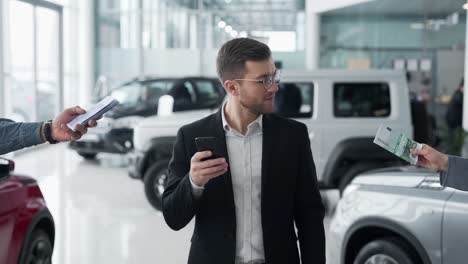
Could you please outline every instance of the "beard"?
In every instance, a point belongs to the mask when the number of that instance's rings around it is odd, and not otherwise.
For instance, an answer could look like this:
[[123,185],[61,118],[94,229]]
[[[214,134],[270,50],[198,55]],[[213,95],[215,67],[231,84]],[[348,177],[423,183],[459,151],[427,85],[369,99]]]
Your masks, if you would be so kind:
[[259,103],[256,99],[255,101],[256,98],[239,98],[239,101],[240,105],[246,109],[251,113],[255,115],[260,115],[270,113],[272,113],[274,108],[272,102],[271,105],[265,104],[265,100]]

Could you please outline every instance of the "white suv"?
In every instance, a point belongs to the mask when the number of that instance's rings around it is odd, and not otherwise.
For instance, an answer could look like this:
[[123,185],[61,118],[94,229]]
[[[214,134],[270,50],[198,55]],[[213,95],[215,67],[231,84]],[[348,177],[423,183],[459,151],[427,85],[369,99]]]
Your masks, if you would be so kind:
[[[367,71],[328,70],[309,72],[284,72],[280,87],[275,99],[276,113],[297,120],[307,125],[319,181],[322,188],[338,188],[342,190],[357,174],[368,170],[397,164],[399,161],[372,143],[379,125],[383,123],[408,135],[413,135],[410,100],[404,72],[375,70]],[[160,116],[146,118],[134,128],[134,152],[131,154],[129,176],[144,180],[147,198],[155,208],[161,209],[161,198],[167,177],[167,166],[172,154],[172,148],[177,132],[180,127],[217,111],[220,103],[217,107],[195,111],[181,112],[164,117]],[[424,121],[424,109],[415,105],[420,119]],[[420,136],[415,138],[421,142],[428,142]]]

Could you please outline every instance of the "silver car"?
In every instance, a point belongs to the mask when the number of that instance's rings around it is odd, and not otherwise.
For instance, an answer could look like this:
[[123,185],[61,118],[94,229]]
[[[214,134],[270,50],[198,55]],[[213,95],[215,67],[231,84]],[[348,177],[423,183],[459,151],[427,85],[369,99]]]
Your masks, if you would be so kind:
[[329,235],[329,246],[328,263],[347,264],[374,264],[381,263],[390,264],[429,263],[438,264],[447,263],[451,264],[468,263],[468,193],[449,188],[445,188],[440,185],[439,172],[413,167],[401,167],[372,171],[359,176],[345,189],[342,199],[339,201],[330,224]]

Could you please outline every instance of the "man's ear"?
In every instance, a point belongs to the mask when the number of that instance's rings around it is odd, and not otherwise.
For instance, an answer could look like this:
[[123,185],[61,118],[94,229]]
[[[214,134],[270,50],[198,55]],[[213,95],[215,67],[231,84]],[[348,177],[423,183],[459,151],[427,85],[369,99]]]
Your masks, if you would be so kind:
[[231,95],[237,96],[238,94],[238,86],[236,81],[232,80],[227,80],[224,82],[224,86],[227,93]]

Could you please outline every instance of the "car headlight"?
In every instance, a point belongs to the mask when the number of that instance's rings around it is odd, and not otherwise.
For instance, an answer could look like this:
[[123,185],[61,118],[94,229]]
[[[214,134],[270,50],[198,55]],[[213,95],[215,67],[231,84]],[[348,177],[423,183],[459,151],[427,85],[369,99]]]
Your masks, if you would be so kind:
[[111,126],[114,128],[132,128],[137,124],[143,119],[142,117],[138,117],[132,116],[134,117],[127,117],[115,119],[114,124]]
[[357,184],[349,184],[344,190],[342,196],[343,197],[344,197],[355,191],[359,188],[359,185]]

